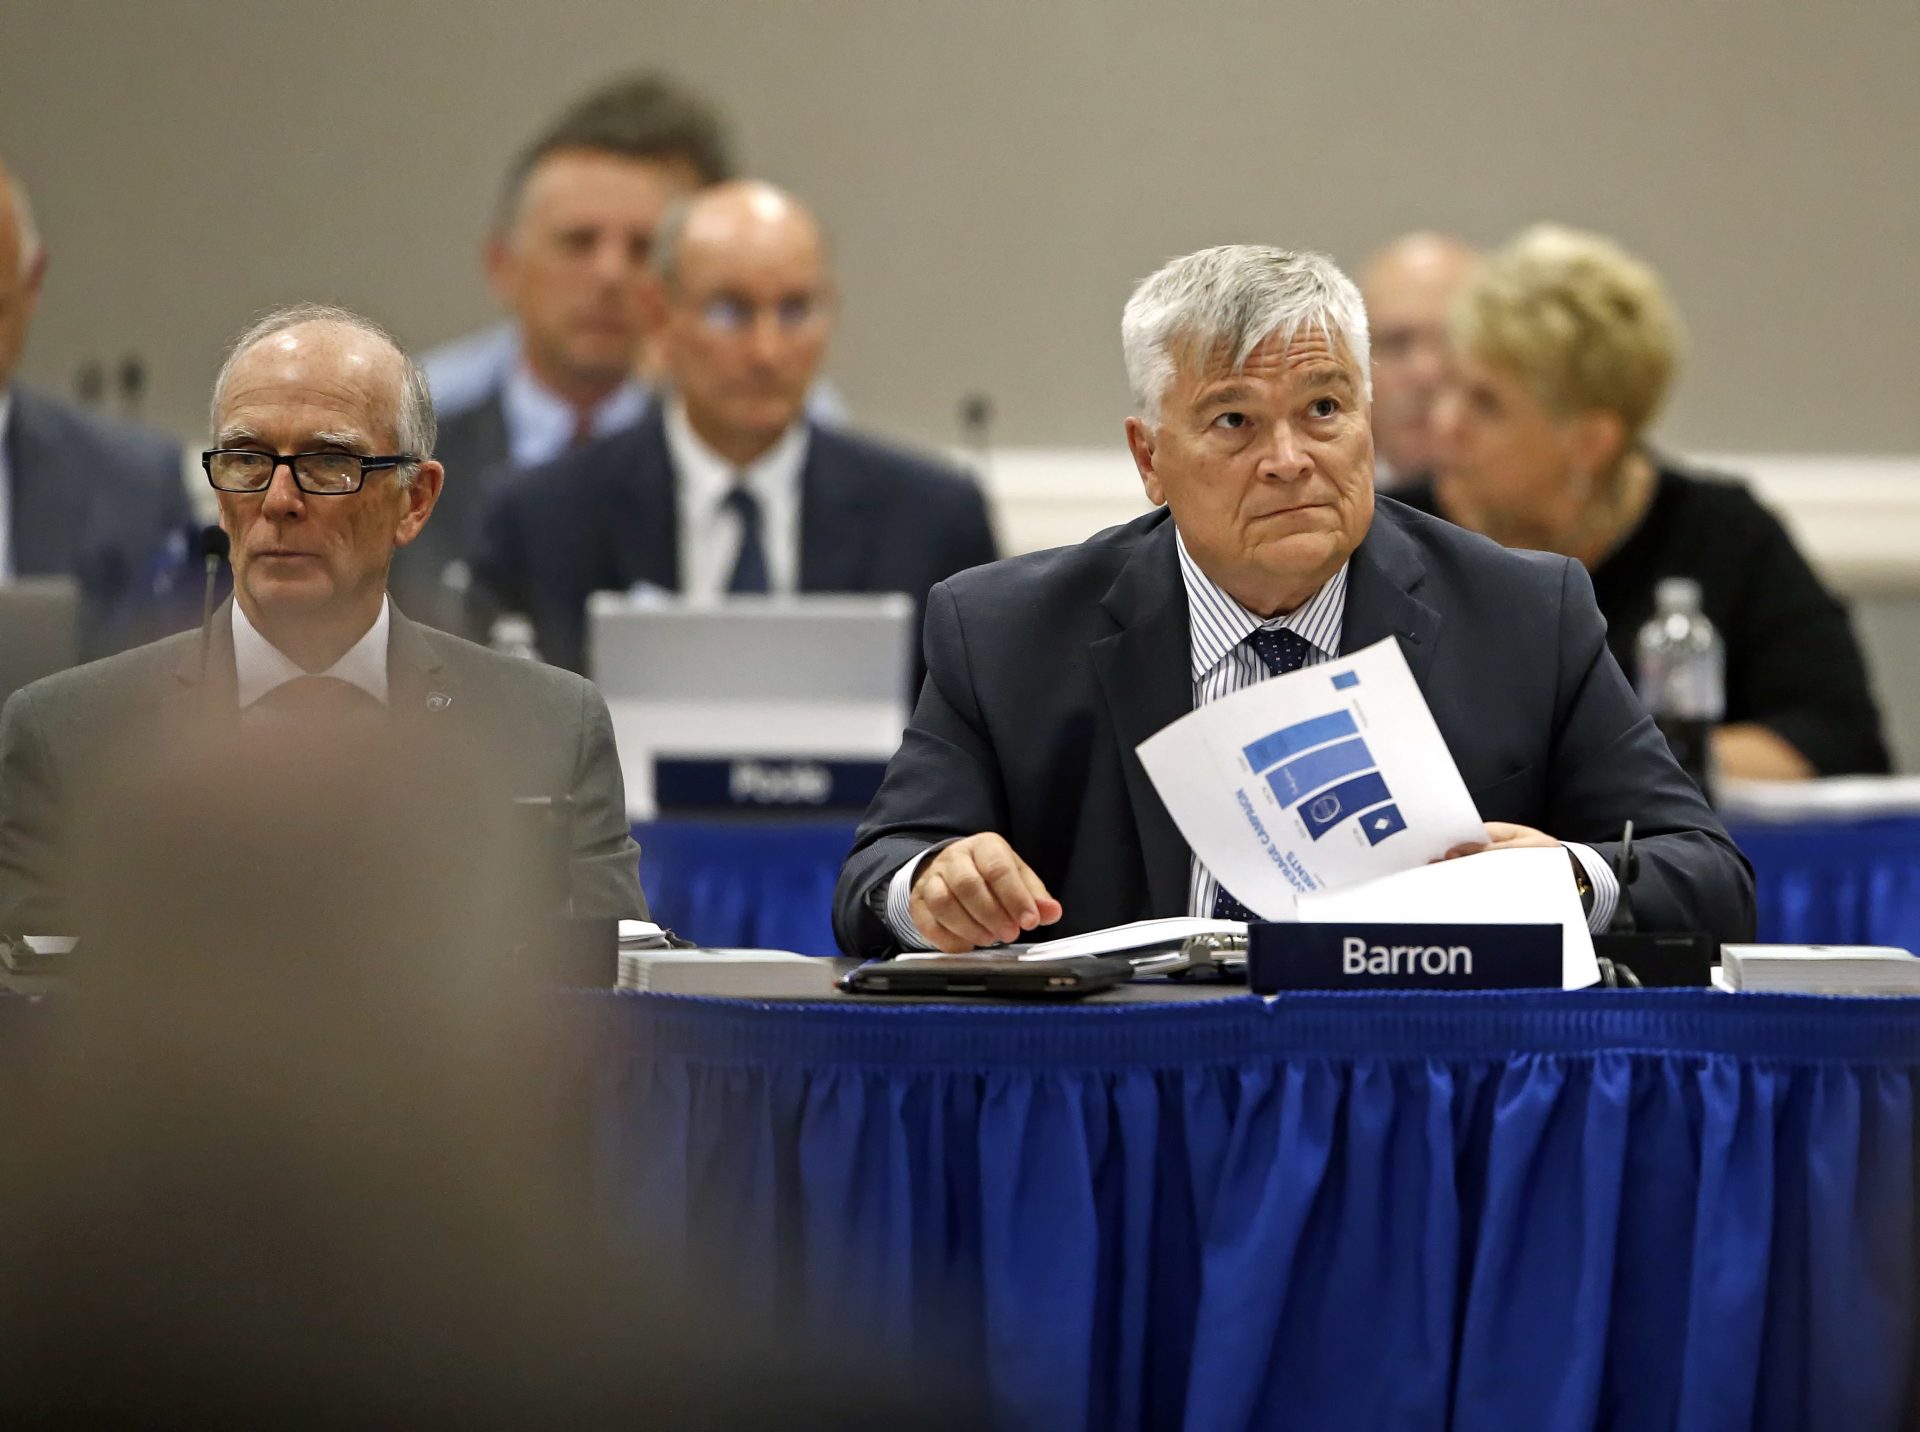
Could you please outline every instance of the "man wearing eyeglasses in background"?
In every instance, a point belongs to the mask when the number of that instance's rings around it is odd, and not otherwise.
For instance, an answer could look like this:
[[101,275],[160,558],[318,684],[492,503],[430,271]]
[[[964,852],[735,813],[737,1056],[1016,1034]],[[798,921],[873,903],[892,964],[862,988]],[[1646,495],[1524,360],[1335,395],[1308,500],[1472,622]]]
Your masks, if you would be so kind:
[[1373,430],[1376,488],[1389,492],[1432,474],[1437,456],[1433,409],[1452,368],[1447,323],[1452,304],[1480,262],[1477,252],[1460,239],[1431,231],[1402,234],[1371,257],[1362,273],[1360,285],[1372,329]]
[[[672,202],[733,176],[725,120],[707,99],[661,73],[622,75],[579,98],[518,155],[507,174],[484,255],[487,284],[509,319],[423,356],[442,431],[438,451],[449,476],[435,525],[395,560],[394,589],[415,619],[458,625],[463,577],[460,570],[487,499],[511,471],[551,461],[569,449],[636,424],[647,410],[654,375],[643,302],[649,252],[662,214]],[[817,384],[808,401],[815,418],[841,422],[845,414],[831,390]]]
[[960,570],[996,559],[985,502],[976,484],[957,472],[887,445],[808,422],[804,407],[832,334],[835,300],[824,238],[816,219],[795,198],[765,183],[734,180],[670,208],[655,236],[647,301],[667,392],[640,425],[514,478],[491,502],[472,563],[477,622],[507,610],[531,616],[544,659],[583,670],[585,605],[592,592],[645,586],[692,595],[800,592],[902,592],[922,605],[931,586]]
[[166,761],[169,739],[204,739],[243,750],[246,739],[323,740],[336,731],[380,732],[422,756],[467,750],[515,796],[559,798],[569,822],[569,894],[574,915],[635,916],[645,912],[607,708],[591,685],[566,673],[494,653],[408,620],[387,597],[393,551],[415,540],[433,513],[444,473],[432,456],[435,424],[425,378],[382,328],[346,310],[302,305],[265,316],[234,344],[216,382],[212,418],[216,445],[202,457],[231,547],[235,594],[203,628],[44,679],[14,694],[0,715],[0,933],[70,933],[85,916],[67,905],[78,828],[90,819],[112,820],[113,792],[135,764]]

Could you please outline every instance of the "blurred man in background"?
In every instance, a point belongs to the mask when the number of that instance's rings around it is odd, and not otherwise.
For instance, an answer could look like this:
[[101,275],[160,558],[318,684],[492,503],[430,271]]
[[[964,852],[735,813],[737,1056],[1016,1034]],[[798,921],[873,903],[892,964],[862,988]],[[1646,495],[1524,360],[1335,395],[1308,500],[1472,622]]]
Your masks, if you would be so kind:
[[[456,625],[465,582],[464,559],[488,498],[509,471],[548,462],[585,442],[631,426],[643,417],[658,370],[641,301],[650,250],[662,213],[675,200],[732,177],[733,164],[725,121],[708,100],[665,76],[645,73],[618,78],[579,99],[524,150],[509,170],[485,258],[489,285],[510,320],[431,352],[423,360],[441,422],[440,456],[450,476],[433,529],[395,561],[395,586],[407,608],[429,622]],[[832,422],[845,416],[837,398],[822,383],[810,398],[815,416]]]
[[103,417],[13,381],[49,260],[23,188],[0,163],[0,584],[18,577],[71,576],[81,585],[81,651],[95,655],[114,647],[137,617],[143,593],[168,562],[191,522],[179,446],[160,433]]
[[1475,251],[1458,239],[1443,234],[1418,232],[1403,236],[1376,253],[1363,270],[1361,286],[1372,331],[1373,357],[1375,472],[1377,486],[1387,490],[1431,473],[1436,458],[1432,409],[1449,374],[1447,325],[1450,307],[1478,263]]
[[661,215],[672,201],[728,177],[731,165],[723,123],[706,101],[657,76],[622,79],[583,98],[529,145],[510,169],[485,255],[489,285],[512,320],[430,354],[425,361],[439,417],[441,459],[452,475],[433,531],[396,563],[396,591],[426,620],[438,616],[446,565],[465,554],[488,492],[506,470],[548,462],[574,445],[636,423],[647,405],[641,372],[645,336],[640,302],[648,255]]
[[697,596],[794,592],[903,592],[922,602],[933,583],[997,555],[984,499],[972,480],[917,456],[810,422],[804,409],[833,332],[835,298],[824,237],[816,218],[791,196],[764,183],[740,181],[713,188],[671,209],[655,238],[648,305],[668,394],[639,426],[521,475],[499,491],[486,515],[472,565],[478,620],[506,610],[531,616],[544,658],[580,671],[584,662],[584,609],[591,592],[647,586]]
[[[409,621],[386,597],[391,553],[415,539],[433,511],[443,472],[432,456],[435,423],[424,377],[382,328],[344,309],[301,306],[270,313],[235,342],[215,384],[212,418],[216,446],[202,457],[231,547],[235,594],[203,628],[44,679],[17,691],[0,711],[0,932],[55,934],[75,929],[76,847],[89,820],[115,820],[119,791],[182,730],[218,737],[246,730],[284,731],[295,741],[336,730],[386,729],[421,752],[470,746],[509,775],[500,810],[510,797],[558,797],[565,810],[572,914],[599,917],[639,915],[645,911],[607,708],[592,686],[563,672],[497,655]],[[330,853],[314,847],[293,858],[326,861]]]

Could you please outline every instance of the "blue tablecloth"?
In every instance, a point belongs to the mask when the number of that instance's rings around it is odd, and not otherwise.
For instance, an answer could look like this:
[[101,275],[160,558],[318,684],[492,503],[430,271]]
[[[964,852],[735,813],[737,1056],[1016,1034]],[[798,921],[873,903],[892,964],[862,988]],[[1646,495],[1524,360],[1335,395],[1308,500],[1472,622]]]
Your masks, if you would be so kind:
[[[836,953],[830,925],[830,900],[837,869],[852,841],[854,826],[841,820],[770,823],[671,820],[635,827],[643,849],[641,874],[658,920],[692,939],[714,946],[766,946],[816,954]],[[1890,944],[1920,951],[1920,816],[1786,825],[1741,824],[1733,832],[1756,869],[1760,940],[1771,942]]]
[[1890,1429],[1915,1425],[1920,1308],[1920,1002],[1601,992],[1326,996],[1171,1005],[1052,1009],[769,1005],[598,995],[597,1104],[602,1157],[634,1226],[698,1253],[703,1277],[745,1307],[847,1328],[869,1358],[929,1354],[991,1394],[1010,1425],[1038,1428]]
[[[1920,1426],[1920,1003],[1661,991],[1342,996],[1057,1008],[750,1004],[654,996],[569,994],[585,1027],[567,1049],[591,1114],[596,1170],[618,1216],[654,1247],[678,1251],[719,1304],[839,1333],[852,1362],[932,1357],[950,1378],[990,1394],[1003,1426],[1124,1432],[1133,1428],[1844,1429],[1865,1432]],[[19,1072],[51,1006],[0,997],[0,1072]]]
[[685,937],[710,947],[776,948],[818,955],[839,954],[831,929],[831,901],[839,867],[852,844],[855,826],[848,822],[795,821],[787,822],[664,820],[633,827],[641,847],[640,874],[654,920]]
[[1740,823],[1731,832],[1755,868],[1760,939],[1770,942],[1892,945],[1920,951],[1920,816],[1901,816],[1798,824]]

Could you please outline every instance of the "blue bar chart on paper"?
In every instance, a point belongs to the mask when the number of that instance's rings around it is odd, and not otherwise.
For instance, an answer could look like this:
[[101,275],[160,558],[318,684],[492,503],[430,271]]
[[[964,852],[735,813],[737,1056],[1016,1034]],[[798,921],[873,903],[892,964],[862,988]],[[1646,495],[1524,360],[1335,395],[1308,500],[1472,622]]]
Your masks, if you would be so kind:
[[1365,650],[1276,677],[1197,709],[1141,744],[1138,754],[1190,846],[1224,885],[1264,918],[1291,918],[1296,899],[1415,868],[1455,845],[1484,838],[1484,827],[1397,644],[1389,639]]
[[[1243,749],[1250,767],[1263,777],[1283,809],[1297,806],[1310,838],[1319,840],[1342,821],[1352,818],[1373,846],[1406,828],[1372,753],[1349,712],[1343,711],[1305,721],[1272,733]],[[1263,770],[1263,761],[1280,762]]]

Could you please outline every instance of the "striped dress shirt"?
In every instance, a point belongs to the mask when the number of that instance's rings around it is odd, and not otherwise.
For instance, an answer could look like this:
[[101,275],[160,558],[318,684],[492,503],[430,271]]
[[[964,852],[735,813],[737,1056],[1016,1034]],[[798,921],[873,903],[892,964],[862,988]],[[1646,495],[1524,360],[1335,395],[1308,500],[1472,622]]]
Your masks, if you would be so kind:
[[[1289,614],[1268,619],[1258,618],[1209,578],[1194,561],[1176,529],[1178,559],[1188,601],[1193,699],[1195,709],[1269,679],[1271,672],[1246,639],[1259,629],[1290,630],[1307,644],[1306,666],[1321,664],[1337,656],[1344,617],[1348,566],[1344,563],[1313,597]],[[1211,916],[1219,883],[1196,855],[1190,863],[1188,914]]]

